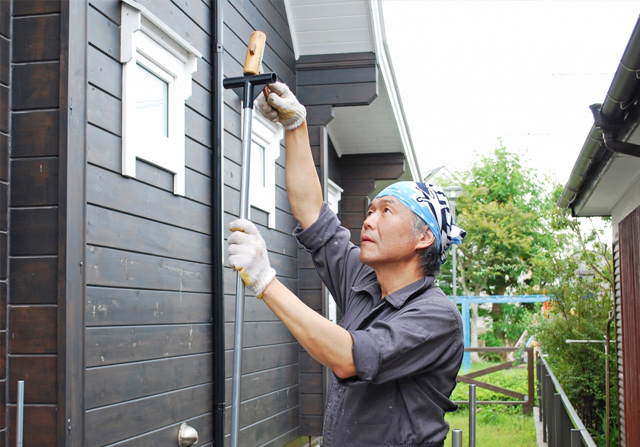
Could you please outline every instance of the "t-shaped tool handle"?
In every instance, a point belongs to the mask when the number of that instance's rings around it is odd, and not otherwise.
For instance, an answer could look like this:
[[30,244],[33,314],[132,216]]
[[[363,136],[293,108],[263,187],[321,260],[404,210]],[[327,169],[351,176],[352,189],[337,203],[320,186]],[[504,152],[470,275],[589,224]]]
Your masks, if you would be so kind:
[[259,74],[263,56],[266,40],[266,34],[260,31],[254,31],[251,35],[246,55],[243,73],[246,76]]
[[[262,31],[254,31],[251,35],[247,51],[243,72],[244,76],[224,79],[223,82],[224,89],[233,89],[242,100],[244,104],[244,108],[249,108],[253,109],[253,102],[260,92],[259,88],[255,93],[254,86],[258,85],[265,86],[278,80],[277,75],[273,72],[259,74],[265,45],[266,37]],[[268,97],[268,89],[264,95]]]

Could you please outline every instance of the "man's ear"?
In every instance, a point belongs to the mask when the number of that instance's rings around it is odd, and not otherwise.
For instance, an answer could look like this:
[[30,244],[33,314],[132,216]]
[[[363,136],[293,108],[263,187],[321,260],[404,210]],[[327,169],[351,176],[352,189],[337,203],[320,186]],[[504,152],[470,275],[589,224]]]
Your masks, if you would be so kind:
[[425,226],[425,230],[420,237],[416,245],[416,250],[424,249],[430,246],[434,243],[435,243],[435,237],[430,229],[426,224]]

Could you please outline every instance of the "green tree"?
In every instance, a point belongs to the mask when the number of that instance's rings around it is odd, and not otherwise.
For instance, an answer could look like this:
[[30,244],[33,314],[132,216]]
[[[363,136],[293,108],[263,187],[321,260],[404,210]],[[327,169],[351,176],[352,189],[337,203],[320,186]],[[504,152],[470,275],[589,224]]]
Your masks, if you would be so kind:
[[516,292],[522,287],[518,282],[524,280],[530,284],[532,268],[538,258],[553,248],[553,237],[548,225],[551,210],[555,205],[536,172],[523,166],[518,155],[509,151],[501,144],[490,156],[483,156],[464,177],[464,192],[458,201],[457,210],[457,221],[468,233],[463,244],[459,246],[460,260],[459,266],[463,288],[473,294],[503,295],[508,292]]
[[[536,274],[535,269],[543,263],[548,253],[554,249],[554,236],[549,223],[555,203],[553,194],[546,190],[547,179],[541,178],[534,170],[526,168],[518,155],[507,150],[501,143],[491,154],[481,157],[468,172],[461,174],[464,191],[457,202],[457,223],[468,232],[458,251],[458,276],[464,295],[504,295],[508,293],[542,293],[547,275]],[[492,310],[493,330],[487,345],[504,345],[506,340],[514,343],[526,327],[528,309],[536,306],[519,306],[494,304]],[[472,320],[478,317],[478,305],[471,307]],[[445,265],[443,279],[448,279],[451,266]],[[472,346],[476,346],[475,334],[472,321]]]

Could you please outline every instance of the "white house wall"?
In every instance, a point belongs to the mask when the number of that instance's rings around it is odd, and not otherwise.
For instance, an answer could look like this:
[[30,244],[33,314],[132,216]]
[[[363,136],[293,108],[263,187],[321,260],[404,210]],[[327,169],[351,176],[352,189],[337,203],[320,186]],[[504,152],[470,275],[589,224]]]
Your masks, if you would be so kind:
[[621,199],[613,209],[611,214],[612,218],[613,241],[617,239],[618,226],[619,222],[640,206],[640,177],[626,192]]

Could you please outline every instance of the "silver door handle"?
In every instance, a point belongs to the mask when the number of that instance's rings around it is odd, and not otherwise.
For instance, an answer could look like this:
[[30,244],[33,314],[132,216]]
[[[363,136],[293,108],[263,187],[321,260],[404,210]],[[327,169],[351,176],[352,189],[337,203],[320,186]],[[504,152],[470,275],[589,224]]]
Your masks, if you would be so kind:
[[196,444],[198,441],[198,434],[196,430],[192,427],[185,423],[180,426],[178,437],[178,443],[179,447],[189,447]]

